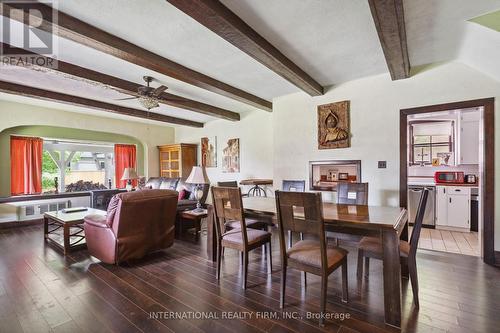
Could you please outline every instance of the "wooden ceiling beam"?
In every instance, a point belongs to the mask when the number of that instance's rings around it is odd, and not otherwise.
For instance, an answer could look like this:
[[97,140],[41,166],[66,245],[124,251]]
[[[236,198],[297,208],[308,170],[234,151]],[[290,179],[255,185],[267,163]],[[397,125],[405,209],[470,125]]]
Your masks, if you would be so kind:
[[[137,89],[142,85],[125,80],[89,69],[65,62],[59,60],[54,68],[47,68],[47,70],[63,73],[68,75],[76,79],[83,79],[87,80],[110,87],[122,93],[134,96],[139,96]],[[164,104],[223,119],[234,121],[240,121],[240,116],[238,113],[186,98],[169,93],[165,92],[156,97],[159,102]],[[23,49],[19,49],[18,54],[26,54],[35,55],[39,58],[42,57],[47,59],[44,63],[48,64],[52,58],[45,57]],[[34,67],[26,62],[13,62],[17,66],[31,68]],[[0,41],[0,50],[4,44]]]
[[37,88],[4,81],[0,81],[0,92],[49,101],[98,110],[123,115],[144,119],[157,121],[172,124],[203,128],[203,123],[183,119],[151,112],[141,110],[93,100],[76,96],[50,91]]
[[[95,27],[67,14],[60,12],[45,4],[39,3],[36,8],[42,13],[42,21],[38,29],[52,33],[56,33],[59,37],[65,38],[129,62],[212,92],[225,96],[267,111],[272,111],[272,103],[264,99],[222,82],[144,49],[125,40]],[[1,15],[23,23],[28,22],[31,13],[11,9],[23,9],[21,5],[11,2],[1,2],[0,7]],[[54,10],[56,14],[56,19],[50,14]],[[39,21],[40,19],[37,15],[34,20]]]
[[227,41],[285,79],[312,96],[324,95],[323,87],[310,76],[246,23],[218,0],[166,0],[171,4]]
[[408,53],[404,16],[403,0],[368,0],[370,8],[387,64],[392,80],[396,80],[408,78],[410,74],[410,65]]

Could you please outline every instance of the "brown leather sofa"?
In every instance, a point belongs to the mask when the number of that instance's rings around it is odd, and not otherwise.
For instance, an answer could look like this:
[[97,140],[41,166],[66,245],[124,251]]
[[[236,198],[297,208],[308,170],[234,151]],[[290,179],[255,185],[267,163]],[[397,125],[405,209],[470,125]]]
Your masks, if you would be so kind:
[[87,246],[91,255],[106,263],[115,264],[131,259],[139,259],[151,252],[170,247],[174,241],[174,226],[176,215],[178,192],[171,190],[146,190],[118,194],[113,197],[109,204],[106,216],[96,215],[85,216],[84,227]]
[[[187,184],[183,179],[178,178],[154,177],[150,177],[146,183],[145,186],[152,189],[168,189],[175,190],[179,193],[183,188],[190,192],[190,197],[187,199],[179,200],[177,208],[178,211],[190,210],[196,208],[196,201],[194,189],[195,189],[196,185],[192,184]],[[203,206],[209,193],[209,184],[205,184],[203,187],[203,195],[200,202]]]

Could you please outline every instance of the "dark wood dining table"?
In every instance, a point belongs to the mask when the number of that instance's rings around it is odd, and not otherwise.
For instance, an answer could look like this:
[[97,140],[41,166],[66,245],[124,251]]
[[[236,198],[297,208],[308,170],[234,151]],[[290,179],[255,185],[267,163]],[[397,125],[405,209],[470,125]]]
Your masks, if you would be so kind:
[[[408,240],[408,229],[407,224],[408,218],[407,209],[398,207],[344,205],[329,203],[323,203],[323,212],[325,224],[325,230],[332,232],[354,235],[380,237],[383,245],[383,275],[385,320],[386,324],[399,328],[401,327],[401,274],[407,275],[407,267],[402,267],[400,262],[399,239]],[[247,197],[242,199],[245,213],[249,215],[265,217],[276,224],[276,205],[275,198],[259,197]],[[210,260],[215,261],[216,245],[213,210],[209,207],[207,227],[208,232],[207,239],[207,253]]]

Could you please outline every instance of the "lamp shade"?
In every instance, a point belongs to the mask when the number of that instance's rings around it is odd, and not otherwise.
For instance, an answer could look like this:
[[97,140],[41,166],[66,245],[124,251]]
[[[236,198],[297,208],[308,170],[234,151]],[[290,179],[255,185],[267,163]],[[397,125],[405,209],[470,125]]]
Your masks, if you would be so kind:
[[139,177],[136,172],[134,168],[125,168],[123,174],[123,175],[121,178],[121,180],[127,180],[138,179]]
[[194,166],[188,178],[186,179],[186,183],[195,184],[209,184],[209,181],[205,168],[200,166]]

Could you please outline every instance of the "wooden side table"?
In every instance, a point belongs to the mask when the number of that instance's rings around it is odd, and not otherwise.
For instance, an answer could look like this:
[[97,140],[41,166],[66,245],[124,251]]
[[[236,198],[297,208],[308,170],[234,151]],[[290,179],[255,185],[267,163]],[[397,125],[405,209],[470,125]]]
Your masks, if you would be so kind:
[[185,229],[185,224],[189,223],[189,222],[193,224],[195,229],[195,240],[197,243],[199,239],[199,235],[201,228],[201,223],[202,219],[207,218],[208,214],[206,208],[201,212],[196,212],[192,210],[183,211],[179,213],[179,225],[178,223],[179,231],[178,233],[179,239],[183,233]]

